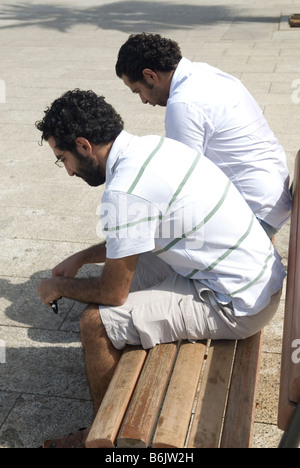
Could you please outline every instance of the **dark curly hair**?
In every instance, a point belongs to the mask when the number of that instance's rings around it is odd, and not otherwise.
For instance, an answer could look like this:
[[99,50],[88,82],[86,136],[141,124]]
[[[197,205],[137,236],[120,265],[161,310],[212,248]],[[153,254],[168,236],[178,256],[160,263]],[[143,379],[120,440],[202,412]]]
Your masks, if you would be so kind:
[[148,68],[155,72],[159,71],[166,72],[174,70],[182,58],[181,51],[177,43],[169,39],[163,38],[158,34],[150,34],[143,33],[135,35],[131,35],[125,44],[121,48],[118,55],[118,59],[116,65],[116,74],[120,79],[125,74],[131,82],[139,81],[143,80],[143,70]]
[[50,107],[46,109],[44,119],[36,123],[36,128],[42,132],[42,141],[48,141],[50,137],[54,137],[56,145],[60,150],[73,152],[76,148],[75,141],[77,137],[81,137],[85,138],[91,143],[98,145],[107,144],[115,140],[124,128],[124,124],[122,119],[117,113],[111,105],[106,102],[104,98],[97,95],[92,91],[84,91],[77,89],[67,92],[55,101]]

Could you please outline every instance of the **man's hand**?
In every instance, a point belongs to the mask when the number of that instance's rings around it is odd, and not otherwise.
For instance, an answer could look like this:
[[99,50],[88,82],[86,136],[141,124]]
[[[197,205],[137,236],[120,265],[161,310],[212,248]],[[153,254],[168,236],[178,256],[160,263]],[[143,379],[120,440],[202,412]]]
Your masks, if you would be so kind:
[[138,255],[117,259],[106,259],[105,265],[101,277],[77,278],[67,277],[63,275],[59,275],[58,272],[63,273],[68,272],[73,275],[78,265],[79,264],[70,259],[63,262],[55,268],[57,275],[41,282],[38,291],[42,300],[46,305],[50,305],[50,302],[57,300],[62,297],[64,297],[88,304],[97,304],[117,306],[122,305],[127,299],[132,281],[135,271]]
[[50,302],[57,300],[61,297],[57,291],[57,279],[55,278],[52,278],[48,279],[42,280],[38,288],[38,292],[40,296],[43,303],[50,307]]

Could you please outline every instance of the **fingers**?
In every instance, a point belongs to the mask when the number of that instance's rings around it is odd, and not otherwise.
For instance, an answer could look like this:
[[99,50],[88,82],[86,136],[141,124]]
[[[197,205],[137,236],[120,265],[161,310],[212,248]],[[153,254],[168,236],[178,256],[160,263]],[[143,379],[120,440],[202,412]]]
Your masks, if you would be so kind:
[[53,278],[49,279],[42,280],[37,289],[39,295],[42,301],[45,305],[50,306],[52,301],[53,302],[59,299],[61,295],[58,293],[57,286],[57,280],[56,282],[54,278],[52,279]]

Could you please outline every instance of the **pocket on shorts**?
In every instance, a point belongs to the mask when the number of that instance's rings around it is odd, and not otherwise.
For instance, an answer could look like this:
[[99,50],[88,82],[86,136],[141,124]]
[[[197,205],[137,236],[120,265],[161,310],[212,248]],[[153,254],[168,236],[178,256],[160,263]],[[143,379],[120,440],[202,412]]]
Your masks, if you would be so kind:
[[185,324],[186,333],[186,337],[190,342],[194,342],[198,340],[206,339],[210,338],[210,333],[209,324],[207,320],[207,305],[200,300],[196,300],[191,296],[187,296],[182,298],[179,304]]
[[133,307],[132,316],[133,323],[140,336],[141,342],[144,349],[148,349],[152,348],[158,344],[172,342],[187,339],[184,320],[182,314],[178,301],[175,297],[170,301],[170,296],[165,299],[141,304]]

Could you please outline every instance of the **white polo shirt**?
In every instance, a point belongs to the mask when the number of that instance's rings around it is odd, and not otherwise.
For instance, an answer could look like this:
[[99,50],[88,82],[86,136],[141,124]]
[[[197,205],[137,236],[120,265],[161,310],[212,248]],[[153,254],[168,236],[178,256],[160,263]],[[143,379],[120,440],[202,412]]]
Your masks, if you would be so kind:
[[291,199],[289,191],[289,178],[285,153],[275,137],[255,100],[238,79],[204,63],[194,63],[184,58],[180,62],[174,74],[171,85],[169,99],[167,103],[165,122],[166,136],[184,143],[196,150],[203,152],[205,156],[219,166],[235,185],[249,205],[256,216],[276,228],[280,228],[289,218],[291,207]]
[[225,303],[232,302],[236,315],[256,314],[268,304],[272,295],[281,288],[285,273],[280,257],[248,206],[231,182],[220,169],[199,153],[176,141],[155,136],[136,137],[123,131],[115,141],[108,157],[106,172],[106,187],[101,204],[101,219],[102,227],[107,243],[107,258],[115,259],[151,251],[157,254],[177,272],[183,276],[194,280],[200,294],[201,288],[206,287],[214,290],[218,301]]

